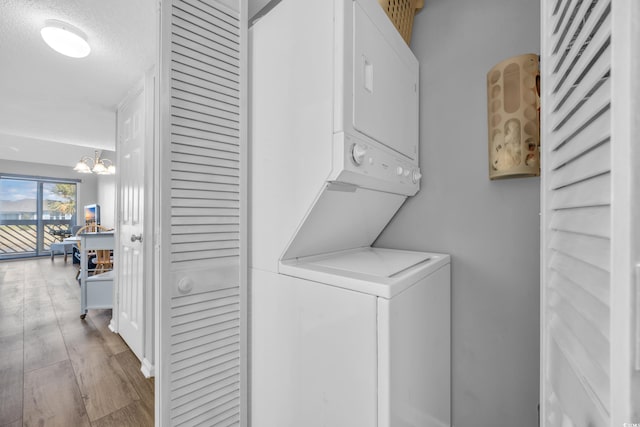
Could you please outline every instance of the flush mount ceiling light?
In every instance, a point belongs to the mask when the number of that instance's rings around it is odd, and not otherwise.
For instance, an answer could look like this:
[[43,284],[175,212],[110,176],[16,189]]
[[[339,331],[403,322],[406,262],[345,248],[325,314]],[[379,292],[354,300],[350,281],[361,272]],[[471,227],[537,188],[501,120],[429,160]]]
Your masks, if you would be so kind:
[[82,58],[90,54],[91,49],[87,41],[87,37],[83,32],[69,24],[61,21],[53,20],[47,20],[44,27],[41,31],[41,35],[45,42],[54,50],[64,55],[75,58]]
[[113,175],[116,171],[112,161],[108,159],[101,159],[100,157],[102,152],[97,150],[96,150],[93,158],[86,156],[82,157],[80,161],[75,165],[74,170],[80,173],[94,173],[102,175]]

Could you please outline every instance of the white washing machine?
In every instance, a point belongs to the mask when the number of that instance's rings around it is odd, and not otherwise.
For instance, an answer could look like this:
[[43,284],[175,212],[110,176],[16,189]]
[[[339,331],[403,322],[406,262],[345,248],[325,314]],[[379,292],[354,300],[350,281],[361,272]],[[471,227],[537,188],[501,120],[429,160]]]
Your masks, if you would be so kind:
[[252,425],[256,427],[441,427],[450,426],[450,268],[448,255],[372,248],[361,248],[283,263],[280,275],[253,269],[251,280],[261,284],[253,288],[253,297],[261,302],[253,308],[253,316],[261,321],[253,323],[252,368]]

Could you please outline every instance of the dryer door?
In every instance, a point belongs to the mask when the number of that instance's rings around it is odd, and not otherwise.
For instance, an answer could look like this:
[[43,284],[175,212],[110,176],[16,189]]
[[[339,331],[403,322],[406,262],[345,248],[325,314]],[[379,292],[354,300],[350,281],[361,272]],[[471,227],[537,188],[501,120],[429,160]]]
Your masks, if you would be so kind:
[[417,160],[418,132],[418,62],[397,32],[382,10],[364,10],[357,0],[352,3],[354,8],[353,93],[353,125],[355,129],[401,154],[413,160]]

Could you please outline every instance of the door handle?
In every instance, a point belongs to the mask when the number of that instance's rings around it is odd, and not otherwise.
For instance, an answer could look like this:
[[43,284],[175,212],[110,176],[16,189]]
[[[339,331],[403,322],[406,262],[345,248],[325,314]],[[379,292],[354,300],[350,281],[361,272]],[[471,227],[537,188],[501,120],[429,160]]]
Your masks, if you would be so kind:
[[133,242],[137,241],[142,242],[142,234],[137,235],[133,234],[135,235],[131,235],[131,242]]
[[193,280],[188,277],[184,277],[179,280],[179,281],[177,285],[179,293],[183,295],[185,295],[189,293],[193,290]]

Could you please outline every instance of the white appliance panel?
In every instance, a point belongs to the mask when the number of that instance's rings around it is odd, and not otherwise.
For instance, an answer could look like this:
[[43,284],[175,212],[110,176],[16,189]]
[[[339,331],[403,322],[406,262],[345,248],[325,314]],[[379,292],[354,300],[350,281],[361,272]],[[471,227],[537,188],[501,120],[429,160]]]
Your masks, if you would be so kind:
[[390,42],[388,24],[381,28],[356,0],[353,4],[354,21],[353,34],[354,41],[353,64],[353,125],[355,129],[384,145],[411,159],[417,160],[418,148],[418,116],[419,106],[418,65],[417,61],[406,62],[403,56],[396,51],[396,45]]
[[252,302],[251,334],[252,338],[252,425],[256,427],[317,427],[332,426],[371,427],[377,425],[377,328],[376,324],[377,308],[376,297],[263,271],[252,269],[250,275]]
[[415,252],[380,248],[362,247],[344,251],[281,261],[279,269],[280,273],[342,288],[370,294],[385,298],[392,298],[401,293],[425,276],[432,273],[450,263],[450,256],[445,254]]
[[378,298],[378,326],[379,382],[378,427],[449,427],[451,422],[450,387],[450,266],[446,265],[393,298],[389,299]]
[[288,259],[338,251],[371,245],[376,238],[405,200],[404,196],[395,194],[369,190],[339,183],[328,183],[308,212],[302,223],[301,227],[297,230],[282,259]]
[[[332,151],[333,65],[331,59],[333,52],[333,1],[288,1],[284,0],[254,24],[250,31],[251,51],[250,83],[251,87],[250,156],[249,192],[250,196],[249,224],[251,236],[249,263],[253,267],[277,272],[279,259],[323,187],[332,167]],[[299,20],[299,16],[313,16],[313,19]]]
[[415,195],[419,189],[419,184],[421,173],[417,163],[386,147],[343,133],[335,133],[333,139],[333,159],[332,170],[327,180],[352,184],[360,187],[409,196]]
[[344,272],[361,273],[387,278],[392,277],[412,267],[430,260],[432,255],[428,253],[403,251],[382,251],[378,249],[368,247],[361,250],[344,252],[336,256],[320,258],[313,263],[316,265]]

